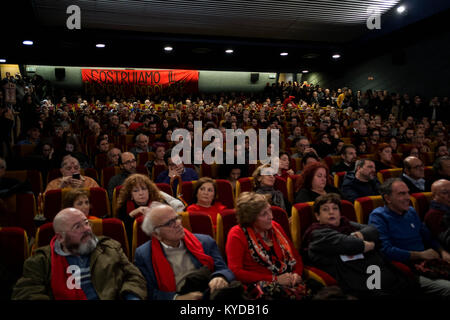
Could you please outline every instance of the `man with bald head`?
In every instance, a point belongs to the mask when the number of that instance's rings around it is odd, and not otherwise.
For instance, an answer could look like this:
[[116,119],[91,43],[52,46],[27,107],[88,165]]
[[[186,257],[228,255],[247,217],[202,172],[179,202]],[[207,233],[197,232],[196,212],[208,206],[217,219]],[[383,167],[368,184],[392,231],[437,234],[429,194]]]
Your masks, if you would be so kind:
[[[184,228],[181,223],[181,218],[169,205],[157,204],[151,206],[147,211],[141,228],[147,235],[151,236],[151,240],[137,248],[135,255],[135,263],[147,280],[148,299],[153,300],[198,300],[208,298],[203,295],[209,291],[213,294],[216,290],[228,287],[234,276],[225,263],[214,240],[210,236],[201,234],[193,234]],[[202,283],[192,288],[192,281],[187,280],[195,274],[197,278],[203,279]]]
[[432,233],[439,241],[442,246],[446,251],[450,251],[450,180],[442,179],[434,182],[431,187],[432,197],[429,210],[425,216],[424,221]]
[[50,245],[37,249],[34,255],[24,262],[23,275],[16,284],[13,290],[12,299],[21,300],[100,300],[113,300],[117,299],[130,300],[146,299],[146,285],[145,280],[139,271],[128,259],[124,253],[119,242],[103,236],[97,238],[92,231],[89,221],[80,210],[73,208],[65,208],[55,216],[53,223],[55,234],[51,241]]
[[68,155],[63,158],[60,171],[62,175],[62,177],[57,178],[49,182],[44,192],[51,190],[65,188],[88,188],[99,187],[98,183],[94,179],[80,174],[80,165],[78,159],[75,158],[69,155]]
[[408,186],[410,194],[430,191],[427,187],[428,184],[424,178],[424,166],[422,161],[418,158],[413,156],[409,156],[403,160],[403,173],[401,178],[404,183]]

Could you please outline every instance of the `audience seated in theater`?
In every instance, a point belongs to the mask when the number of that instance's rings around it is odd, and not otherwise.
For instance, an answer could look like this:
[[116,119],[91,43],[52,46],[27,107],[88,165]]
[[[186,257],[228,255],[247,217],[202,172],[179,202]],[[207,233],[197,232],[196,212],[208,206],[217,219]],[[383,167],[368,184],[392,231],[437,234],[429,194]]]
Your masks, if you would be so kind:
[[308,289],[302,277],[303,273],[303,266],[302,259],[295,247],[280,225],[273,220],[271,206],[265,196],[252,192],[244,192],[238,197],[236,208],[236,215],[238,224],[229,231],[226,246],[226,253],[229,267],[239,281],[245,285],[251,298],[276,300],[285,299],[293,299],[300,300],[308,296]]
[[290,168],[290,158],[289,153],[282,151],[279,154],[279,164],[277,176],[282,178],[286,180],[290,175],[294,175],[296,173],[291,169]]
[[[55,235],[52,239],[50,245],[37,249],[34,255],[27,259],[24,264],[23,275],[17,282],[13,290],[12,299],[17,300],[131,300],[147,299],[145,280],[137,267],[130,262],[117,241],[103,236],[97,238],[92,231],[89,222],[84,213],[74,208],[66,208],[59,212],[52,221]],[[65,270],[69,265],[81,271],[80,275],[82,279],[80,287],[67,285],[72,283],[72,273]]]
[[134,219],[145,212],[145,208],[148,208],[154,201],[162,203],[166,203],[174,208],[177,212],[181,212],[185,209],[183,203],[179,200],[159,190],[157,186],[146,176],[141,174],[130,174],[125,180],[121,189],[117,200],[118,218],[124,222],[128,237],[131,240],[133,229],[132,230]]
[[312,152],[316,154],[317,156],[317,152],[314,149],[310,147],[310,142],[307,137],[301,137],[296,140],[294,140],[292,144],[296,149],[296,153],[292,154],[292,158],[301,158],[307,153]]
[[136,165],[137,165],[135,157],[133,153],[129,152],[125,152],[120,155],[118,160],[118,164],[121,170],[121,172],[113,177],[109,180],[107,188],[109,198],[112,202],[114,189],[118,186],[122,185],[126,178],[132,174],[136,173]]
[[[437,298],[445,297],[447,300],[450,296],[450,281],[443,279],[432,279],[421,274],[419,270],[429,267],[434,263],[438,263],[443,271],[447,270],[447,275],[449,270],[450,254],[442,248],[438,241],[431,234],[429,230],[421,220],[414,208],[410,206],[410,196],[407,185],[400,178],[391,178],[384,182],[380,189],[381,194],[386,206],[377,208],[369,215],[369,225],[375,226],[378,230],[381,243],[381,251],[390,261],[397,261],[409,264],[412,268],[412,270],[419,273],[419,282],[424,293]],[[444,259],[441,263],[440,259]]]
[[254,191],[259,194],[267,195],[269,201],[272,205],[277,206],[287,211],[288,215],[291,211],[291,205],[280,190],[275,190],[275,176],[276,174],[273,170],[269,164],[265,164],[258,167],[252,174],[254,187]]
[[379,195],[379,189],[380,183],[377,178],[376,175],[375,165],[373,161],[368,159],[361,159],[356,161],[355,168],[355,172],[347,172],[342,183],[341,190],[343,198],[353,203],[357,198],[368,196]]
[[201,234],[193,234],[183,227],[181,223],[181,217],[168,205],[152,205],[146,211],[142,229],[152,239],[138,247],[135,254],[135,264],[146,278],[148,299],[153,300],[190,300],[213,299],[220,294],[221,289],[227,288],[235,278],[233,274],[227,266],[222,257],[215,241],[210,236]]
[[442,179],[450,180],[450,156],[442,156],[444,157],[437,158],[433,164],[433,168],[434,174],[432,178],[430,179],[430,183]]
[[[418,288],[417,284],[383,258],[376,245],[378,241],[378,233],[375,227],[356,223],[341,215],[341,200],[339,195],[332,193],[316,197],[313,209],[316,220],[306,231],[302,243],[303,250],[310,264],[326,272],[335,278],[344,293],[353,295],[359,298],[375,298],[413,297]],[[380,288],[372,290],[367,285],[367,269],[371,264],[380,267]]]
[[[81,211],[85,215],[87,219],[91,220],[95,220],[100,218],[90,215],[90,203],[88,191],[81,189],[75,188],[70,190],[64,194],[62,201],[62,205],[63,209],[66,208],[75,208]],[[104,215],[107,215],[106,211]]]
[[360,155],[368,154],[369,153],[367,148],[367,144],[365,140],[361,138],[358,138],[354,140],[354,145],[356,146],[357,154]]
[[438,239],[442,247],[448,252],[450,251],[450,181],[443,179],[434,182],[431,187],[432,197],[429,210],[425,216],[425,223],[430,230],[434,237]]
[[228,165],[225,164],[221,165],[220,170],[221,171],[225,174],[223,178],[227,180],[231,183],[233,191],[233,194],[235,194],[236,186],[236,182],[237,182],[239,178],[244,177],[242,173],[246,171],[244,167],[246,165],[233,164],[235,165]]
[[178,183],[178,179],[181,178],[181,181],[194,181],[199,179],[197,172],[193,169],[184,167],[182,160],[178,155],[172,158],[172,150],[170,149],[166,151],[164,156],[164,160],[168,169],[160,173],[154,182],[161,183],[166,183],[172,186],[174,195],[176,194]]
[[107,154],[109,150],[109,146],[110,147],[108,135],[101,135],[97,138],[96,143],[96,148],[92,156],[93,163],[94,163],[95,157],[101,154]]
[[60,171],[61,171],[62,177],[57,178],[49,182],[45,190],[46,191],[64,188],[88,188],[99,187],[98,183],[93,179],[87,176],[82,176],[80,173],[80,166],[79,161],[75,158],[69,155],[68,155],[63,158]]
[[341,154],[340,155],[342,160],[338,163],[333,166],[331,170],[332,173],[353,171],[355,167],[355,163],[357,159],[357,155],[355,146],[351,145],[344,145],[341,150]]
[[196,182],[193,197],[193,204],[187,207],[186,211],[191,212],[199,212],[207,214],[212,218],[214,229],[216,226],[217,214],[223,211],[226,207],[218,201],[216,201],[217,190],[217,186],[214,180],[208,177],[202,177]]
[[299,203],[310,202],[314,201],[318,196],[329,193],[340,193],[338,189],[334,187],[331,178],[329,174],[328,167],[324,164],[320,162],[316,162],[306,166],[302,172],[300,178],[296,182],[296,193],[294,203]]
[[[63,150],[57,154],[58,159],[61,159],[66,156],[69,155],[77,159],[80,165],[80,168],[86,169],[87,168],[91,168],[93,167],[90,160],[88,156],[82,152],[81,153],[81,148],[79,143],[76,137],[72,136],[67,136],[63,141]],[[58,149],[54,149],[57,150],[58,152]]]
[[436,159],[443,156],[449,156],[449,151],[448,147],[446,143],[441,143],[443,144],[438,144],[435,149],[436,150],[435,155],[435,157]]
[[166,152],[166,148],[164,143],[159,142],[155,142],[153,145],[152,149],[155,150],[155,158],[154,160],[150,160],[145,163],[145,167],[146,167],[149,174],[149,176],[151,176],[153,167],[156,165],[161,165],[166,166],[166,164],[164,160],[164,156]]
[[382,143],[380,144],[379,144],[376,150],[376,156],[377,160],[375,160],[375,165],[377,173],[381,170],[388,169],[396,168],[397,167],[393,164],[392,149],[390,145],[386,143]]
[[122,153],[120,149],[116,148],[111,148],[107,153],[107,162],[106,167],[110,167],[119,166],[119,159]]
[[149,145],[149,139],[147,135],[142,133],[141,133],[137,135],[135,139],[135,146],[128,151],[132,153],[133,153],[135,157],[136,159],[138,155],[140,153],[146,152],[150,152],[151,150],[150,146]]
[[388,141],[389,144],[391,148],[392,152],[392,154],[394,154],[398,153],[398,141],[396,137],[390,137]]
[[430,191],[430,187],[429,182],[425,181],[424,176],[424,167],[423,162],[419,159],[413,156],[409,156],[403,160],[403,173],[401,179],[406,184],[408,188],[410,193],[426,192]]

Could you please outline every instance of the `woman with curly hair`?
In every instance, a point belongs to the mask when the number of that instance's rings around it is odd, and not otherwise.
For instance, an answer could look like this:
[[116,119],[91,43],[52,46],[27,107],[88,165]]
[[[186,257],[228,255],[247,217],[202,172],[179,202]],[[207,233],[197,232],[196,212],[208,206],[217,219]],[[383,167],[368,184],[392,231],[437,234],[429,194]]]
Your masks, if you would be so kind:
[[310,164],[305,167],[300,177],[296,182],[296,189],[297,191],[294,203],[298,203],[311,202],[315,200],[318,196],[323,195],[329,193],[336,193],[340,194],[339,190],[333,186],[328,167],[324,164],[320,162],[316,162]]
[[168,204],[175,209],[175,211],[179,212],[184,210],[184,206],[181,201],[159,190],[157,186],[147,176],[140,174],[131,174],[124,182],[119,194],[117,202],[118,214],[118,218],[123,221],[129,238],[132,234],[132,229],[134,218],[142,214],[145,214],[145,209],[149,207],[154,201]]

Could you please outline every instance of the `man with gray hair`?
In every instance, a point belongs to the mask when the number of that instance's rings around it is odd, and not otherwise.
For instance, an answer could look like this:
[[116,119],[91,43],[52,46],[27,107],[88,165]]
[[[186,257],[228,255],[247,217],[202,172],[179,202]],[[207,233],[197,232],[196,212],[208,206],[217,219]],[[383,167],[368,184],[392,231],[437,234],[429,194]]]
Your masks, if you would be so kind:
[[135,146],[128,151],[132,153],[133,153],[136,158],[137,158],[139,153],[150,152],[151,150],[150,146],[149,145],[149,137],[145,134],[141,133],[137,135],[135,139]]
[[[409,264],[416,271],[415,265],[423,261],[442,259],[450,263],[450,254],[441,247],[439,243],[431,234],[429,230],[421,220],[414,208],[410,206],[410,196],[408,186],[399,178],[392,178],[384,182],[380,189],[381,194],[385,203],[385,207],[379,207],[372,211],[369,217],[369,225],[375,226],[378,230],[381,243],[381,250],[389,260],[397,261]],[[448,298],[450,297],[450,281],[442,279],[431,279],[420,275],[419,280],[420,284],[425,293]]]
[[427,184],[424,178],[424,165],[422,161],[418,158],[413,156],[409,156],[403,160],[403,173],[401,178],[405,183],[408,187],[410,193],[415,193],[424,192],[429,190],[426,186]]
[[[205,299],[204,295],[209,291],[212,295],[216,290],[228,287],[234,276],[225,263],[214,240],[210,236],[201,234],[193,234],[183,227],[181,223],[181,217],[169,205],[157,204],[151,206],[147,211],[141,228],[147,235],[151,236],[151,240],[138,247],[135,254],[135,263],[147,280],[148,299],[153,300],[196,300]],[[197,284],[193,287],[191,279],[195,275]]]
[[57,178],[49,182],[44,192],[51,190],[65,188],[88,188],[99,187],[98,183],[93,179],[87,176],[80,175],[80,165],[78,159],[75,158],[69,155],[68,155],[63,158],[60,171],[61,171],[62,177]]
[[13,290],[12,299],[19,300],[100,300],[113,300],[117,299],[132,300],[145,299],[147,295],[145,280],[140,272],[128,259],[124,253],[119,242],[103,236],[97,238],[92,231],[89,221],[81,210],[73,208],[66,208],[59,212],[52,221],[55,235],[52,239],[50,245],[37,249],[36,253],[24,262],[23,275],[16,284]]
[[341,189],[342,194],[344,198],[349,201],[354,202],[358,198],[368,196],[379,195],[379,191],[380,183],[376,176],[376,172],[375,165],[373,161],[369,159],[361,159],[356,161],[355,168],[355,172],[347,172],[344,178]]

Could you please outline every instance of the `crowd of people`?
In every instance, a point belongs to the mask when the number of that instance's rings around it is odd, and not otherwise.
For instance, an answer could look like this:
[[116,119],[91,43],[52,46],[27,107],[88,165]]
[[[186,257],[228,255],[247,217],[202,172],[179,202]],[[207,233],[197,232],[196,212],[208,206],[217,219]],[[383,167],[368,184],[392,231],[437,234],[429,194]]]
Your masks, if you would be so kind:
[[[450,162],[446,116],[450,109],[448,97],[433,97],[426,105],[421,97],[383,91],[352,92],[350,88],[332,90],[313,85],[290,83],[268,84],[261,94],[201,94],[182,97],[104,98],[63,97],[56,103],[50,83],[34,78],[11,77],[3,79],[3,83],[13,82],[25,88],[23,95],[17,94],[15,103],[0,94],[2,138],[0,172],[1,200],[14,193],[31,191],[30,185],[4,176],[7,169],[40,170],[46,191],[65,188],[75,190],[65,194],[64,208],[53,220],[55,236],[49,246],[37,250],[24,264],[23,275],[13,287],[12,299],[222,299],[239,296],[245,299],[304,299],[327,296],[327,286],[306,276],[306,265],[314,266],[334,279],[333,284],[339,288],[331,298],[337,299],[429,296],[450,298],[450,194]],[[142,230],[152,239],[136,249],[133,265],[113,239],[93,235],[89,220],[107,217],[90,215],[88,194],[81,190],[93,187],[104,188],[124,225],[131,245],[134,220],[143,214]],[[185,211],[210,215],[214,231],[217,227],[217,215],[228,208],[220,202],[215,178],[228,180],[235,195],[240,178],[251,178],[251,189],[238,195],[235,206],[237,223],[228,233],[225,252],[220,252],[214,239],[206,235],[192,233],[182,225],[179,213]],[[219,129],[223,136],[216,151],[232,145],[234,164],[220,164],[206,175],[204,165],[193,161],[185,163],[171,152],[174,147],[189,140],[188,136],[172,139],[172,132],[183,127],[194,137],[194,121],[202,121],[202,129]],[[272,171],[265,158],[250,164],[252,149],[248,136],[241,145],[226,135],[226,129],[256,129],[279,130],[280,153],[273,155],[273,145],[263,146],[269,156],[275,156],[279,164],[278,171]],[[305,231],[300,252],[296,249],[289,235],[273,218],[272,205],[281,208],[289,217],[294,204],[312,202],[315,222]],[[341,199],[355,203],[357,198],[380,195],[386,205],[370,213],[368,225],[359,224],[341,215]],[[422,221],[409,201],[410,193],[431,192],[430,210]],[[81,269],[83,280],[77,290],[67,290],[64,269],[73,264]],[[381,270],[381,288],[368,288],[366,268],[376,264]],[[377,176],[380,170],[401,168],[401,176],[379,183]],[[197,181],[189,204],[178,187],[182,181]],[[285,182],[292,180],[294,192],[291,199],[276,186],[279,181]],[[109,181],[99,179],[109,167],[114,169]],[[430,270],[443,270],[438,277],[430,277]],[[336,185],[333,177],[342,174],[342,182]],[[157,184],[167,184],[170,190],[161,191]],[[97,172],[97,178],[87,175],[89,168]],[[245,164],[238,164],[237,158],[243,156]],[[430,173],[425,174],[425,166],[432,166]],[[192,143],[192,160],[197,154]]]

